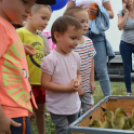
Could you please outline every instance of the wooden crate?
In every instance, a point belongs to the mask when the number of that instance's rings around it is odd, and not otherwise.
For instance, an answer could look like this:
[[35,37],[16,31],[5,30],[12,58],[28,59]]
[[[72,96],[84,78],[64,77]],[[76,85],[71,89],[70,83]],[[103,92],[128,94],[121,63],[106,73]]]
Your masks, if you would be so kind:
[[[90,124],[92,120],[97,119],[101,120],[103,123],[104,119],[104,116],[103,118],[104,113],[101,108],[102,107],[107,108],[105,109],[112,110],[114,112],[119,107],[120,107],[124,108],[126,112],[130,112],[131,114],[133,107],[134,109],[134,96],[108,96],[110,97],[106,97],[97,104],[91,109],[84,114],[74,122],[70,125],[68,132],[70,134],[114,134],[134,134],[134,131],[123,130],[111,129],[94,128],[87,127],[90,125]],[[92,116],[92,119],[89,118]]]

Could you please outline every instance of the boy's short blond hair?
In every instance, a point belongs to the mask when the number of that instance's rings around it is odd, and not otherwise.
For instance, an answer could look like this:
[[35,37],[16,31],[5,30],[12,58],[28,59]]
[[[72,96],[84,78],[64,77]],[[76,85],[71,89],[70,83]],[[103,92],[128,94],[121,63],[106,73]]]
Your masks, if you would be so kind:
[[49,5],[39,4],[34,4],[31,9],[31,12],[36,13],[42,8],[48,8],[51,12],[51,9]]
[[79,12],[82,11],[88,12],[86,10],[81,7],[73,7],[66,9],[63,15],[64,16],[68,15],[69,16],[75,17],[74,14]]

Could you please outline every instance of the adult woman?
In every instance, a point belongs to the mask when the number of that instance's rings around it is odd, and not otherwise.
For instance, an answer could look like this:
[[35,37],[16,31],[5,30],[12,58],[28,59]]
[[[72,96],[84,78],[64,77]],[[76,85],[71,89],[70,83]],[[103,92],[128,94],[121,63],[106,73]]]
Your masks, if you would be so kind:
[[118,16],[118,26],[119,30],[123,30],[122,32],[120,44],[120,51],[123,62],[124,74],[125,85],[127,89],[127,96],[130,96],[132,92],[131,87],[131,64],[132,58],[131,56],[133,52],[134,54],[134,0],[122,0],[123,4],[123,9],[119,11]]
[[[102,34],[97,35],[91,32],[89,32],[90,34],[88,34],[89,38],[91,38],[93,42],[93,44],[97,52],[97,53],[94,58],[95,68],[96,72],[100,82],[102,90],[104,94],[104,96],[108,96],[111,95],[110,84],[110,82],[107,70],[106,59],[106,49],[105,44],[106,40],[105,39],[105,35],[104,33]],[[89,2],[88,6],[91,2],[93,2],[94,1],[97,5],[102,6],[106,9],[111,19],[112,18],[114,17],[114,14],[109,0],[69,0],[67,4],[67,8],[75,6],[79,6],[85,3],[87,3]],[[94,16],[97,16],[99,11],[98,6],[96,7],[98,8],[94,8],[90,7],[89,15],[90,14]],[[90,18],[88,23],[89,29],[89,31],[92,26],[92,21]],[[84,6],[86,6],[85,4]]]

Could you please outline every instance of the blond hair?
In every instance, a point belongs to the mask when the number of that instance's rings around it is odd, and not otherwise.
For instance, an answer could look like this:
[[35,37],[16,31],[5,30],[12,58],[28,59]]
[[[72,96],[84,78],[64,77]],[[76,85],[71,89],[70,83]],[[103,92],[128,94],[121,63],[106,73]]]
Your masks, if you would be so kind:
[[40,10],[38,9],[44,8],[48,8],[50,11],[51,13],[51,9],[49,5],[39,4],[34,4],[31,9],[31,12],[36,13]]
[[74,14],[80,12],[80,11],[84,11],[88,12],[86,10],[81,7],[73,7],[66,9],[63,15],[63,16],[67,15],[70,16],[75,17]]

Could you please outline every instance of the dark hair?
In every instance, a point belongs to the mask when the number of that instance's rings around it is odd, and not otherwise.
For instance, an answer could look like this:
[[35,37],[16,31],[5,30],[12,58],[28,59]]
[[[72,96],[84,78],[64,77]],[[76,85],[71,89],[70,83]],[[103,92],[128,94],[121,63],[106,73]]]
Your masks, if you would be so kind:
[[22,25],[15,24],[11,24],[15,27],[15,29],[23,27]]
[[75,17],[67,16],[61,16],[63,17],[58,17],[60,18],[56,19],[52,26],[51,30],[51,34],[52,40],[55,44],[56,42],[56,41],[54,37],[54,33],[57,32],[62,33],[60,34],[64,34],[67,30],[69,26],[74,26],[74,29],[77,30],[82,29],[82,27],[79,21],[74,18]]
[[82,11],[87,11],[81,7],[72,7],[67,9],[66,9],[63,15],[63,16],[68,15],[74,17],[75,17],[74,14],[79,12]]

